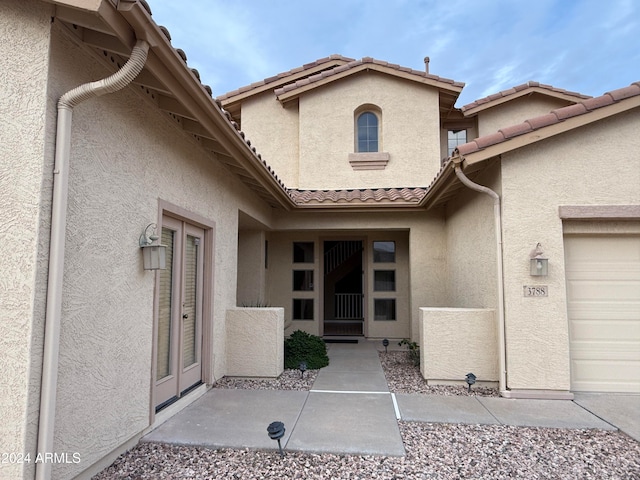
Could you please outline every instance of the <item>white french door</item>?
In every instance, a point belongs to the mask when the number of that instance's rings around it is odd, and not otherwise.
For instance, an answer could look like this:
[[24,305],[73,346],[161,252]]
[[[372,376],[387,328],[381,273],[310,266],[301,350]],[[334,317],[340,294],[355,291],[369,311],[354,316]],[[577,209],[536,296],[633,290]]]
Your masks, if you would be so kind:
[[178,399],[202,381],[202,329],[204,245],[204,230],[185,222],[169,217],[163,217],[161,243],[167,246],[166,270],[160,270],[158,290],[158,315],[156,349],[155,406],[157,411]]

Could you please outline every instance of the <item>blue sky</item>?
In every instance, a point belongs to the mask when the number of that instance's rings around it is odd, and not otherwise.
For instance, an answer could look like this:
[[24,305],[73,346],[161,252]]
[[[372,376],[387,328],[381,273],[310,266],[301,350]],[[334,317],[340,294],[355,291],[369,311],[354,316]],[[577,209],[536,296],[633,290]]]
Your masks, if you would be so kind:
[[573,91],[595,96],[640,80],[640,2],[636,0],[389,0],[148,0],[156,23],[166,26],[171,33],[173,46],[186,51],[189,66],[199,70],[203,83],[211,85],[215,96],[329,55],[338,54],[357,59],[368,56],[418,70],[424,70],[424,56],[430,56],[430,73],[465,83],[465,87],[457,103],[458,107],[488,95],[532,80]]

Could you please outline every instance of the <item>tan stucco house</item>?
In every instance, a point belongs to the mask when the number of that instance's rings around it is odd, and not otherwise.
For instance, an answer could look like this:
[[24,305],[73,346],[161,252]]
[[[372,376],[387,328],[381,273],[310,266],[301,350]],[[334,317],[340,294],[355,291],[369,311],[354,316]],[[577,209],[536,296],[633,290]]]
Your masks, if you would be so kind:
[[[2,370],[0,451],[18,455],[0,466],[0,478],[86,478],[100,470],[143,435],[187,405],[224,375],[276,376],[282,371],[283,337],[298,328],[320,336],[349,335],[373,340],[410,338],[421,344],[421,371],[429,383],[460,382],[469,370],[507,397],[570,398],[575,391],[640,392],[640,82],[593,98],[531,81],[457,109],[455,104],[464,84],[424,71],[367,58],[355,60],[336,54],[215,98],[165,29],[154,22],[148,4],[141,0],[6,0],[0,3],[1,60],[0,189],[0,366]],[[164,267],[144,263],[146,253],[164,249]]]

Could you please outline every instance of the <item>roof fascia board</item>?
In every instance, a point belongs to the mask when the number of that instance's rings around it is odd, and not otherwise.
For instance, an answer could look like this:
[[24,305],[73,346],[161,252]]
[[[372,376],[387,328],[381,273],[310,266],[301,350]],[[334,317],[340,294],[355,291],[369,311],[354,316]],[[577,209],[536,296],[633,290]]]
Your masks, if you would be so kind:
[[351,213],[379,211],[381,210],[388,211],[424,211],[427,209],[418,203],[381,203],[369,204],[361,202],[348,202],[343,203],[323,204],[320,203],[300,204],[296,204],[296,210],[312,210],[316,212],[341,212],[347,210]]
[[534,130],[525,134],[504,141],[481,150],[464,155],[463,167],[479,163],[508,152],[537,142],[565,132],[612,116],[635,108],[640,107],[640,96],[635,96],[610,105],[596,109],[586,113],[569,118],[558,123]]
[[428,77],[424,77],[384,66],[374,63],[364,63],[339,73],[334,74],[283,93],[277,96],[278,100],[284,104],[313,89],[355,74],[363,71],[367,71],[371,70],[387,74],[415,82],[435,87],[441,90],[448,91],[457,94],[461,92],[463,87],[444,82],[441,82]]
[[427,194],[423,198],[420,203],[421,205],[428,209],[435,205],[438,201],[446,192],[446,187],[450,185],[452,176],[455,180],[453,165],[449,160],[443,167],[440,172],[427,190]]
[[466,116],[472,116],[484,110],[486,110],[528,95],[535,93],[540,94],[544,96],[567,101],[571,103],[577,103],[585,98],[583,98],[534,86],[500,98],[492,100],[462,112]]

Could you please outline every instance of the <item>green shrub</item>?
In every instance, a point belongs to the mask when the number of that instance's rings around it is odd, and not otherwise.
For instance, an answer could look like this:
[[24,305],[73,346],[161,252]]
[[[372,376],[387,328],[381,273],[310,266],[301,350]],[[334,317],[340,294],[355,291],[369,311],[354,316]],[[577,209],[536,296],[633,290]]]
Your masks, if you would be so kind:
[[412,342],[405,338],[399,342],[399,346],[406,345],[408,349],[407,351],[409,359],[413,364],[415,366],[420,366],[420,347],[416,342]]
[[290,338],[286,339],[284,345],[285,368],[292,369],[297,369],[301,362],[305,362],[308,369],[319,369],[328,365],[329,361],[327,354],[326,345],[320,337],[309,334],[300,330],[296,330],[291,334]]

